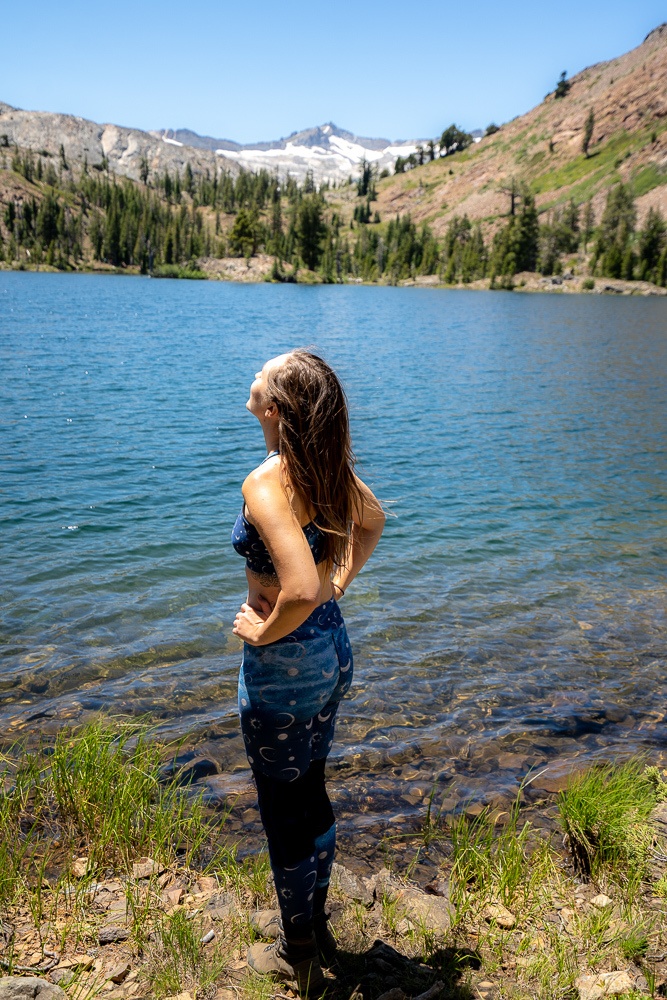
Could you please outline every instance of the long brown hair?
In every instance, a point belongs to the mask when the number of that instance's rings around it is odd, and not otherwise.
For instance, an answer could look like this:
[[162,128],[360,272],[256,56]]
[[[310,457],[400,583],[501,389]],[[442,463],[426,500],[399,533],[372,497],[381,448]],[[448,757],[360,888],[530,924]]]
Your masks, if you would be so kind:
[[268,392],[279,412],[279,450],[290,485],[316,511],[315,520],[325,536],[324,557],[331,564],[342,565],[345,559],[354,513],[363,509],[363,497],[354,475],[355,458],[351,444],[347,400],[342,386],[335,372],[322,358],[305,349],[295,349],[288,354],[284,363],[268,375],[267,384]]

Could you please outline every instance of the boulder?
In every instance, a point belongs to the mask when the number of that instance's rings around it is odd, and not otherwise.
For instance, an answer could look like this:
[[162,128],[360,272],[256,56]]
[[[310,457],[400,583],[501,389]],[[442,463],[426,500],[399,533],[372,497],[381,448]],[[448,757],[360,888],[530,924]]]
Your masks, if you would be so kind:
[[430,895],[409,888],[405,888],[396,892],[394,897],[400,906],[404,909],[407,919],[416,926],[422,926],[438,934],[444,934],[449,930],[453,913],[453,908],[448,899],[442,897]]
[[0,981],[0,1000],[66,1000],[66,994],[59,986],[37,977],[2,977]]
[[394,878],[387,869],[382,869],[367,882],[377,900],[384,895],[398,903],[406,919],[414,926],[423,926],[436,933],[443,934],[449,930],[454,909],[449,899],[449,887],[447,881],[441,881],[438,885],[439,895],[428,894],[413,887],[404,885]]

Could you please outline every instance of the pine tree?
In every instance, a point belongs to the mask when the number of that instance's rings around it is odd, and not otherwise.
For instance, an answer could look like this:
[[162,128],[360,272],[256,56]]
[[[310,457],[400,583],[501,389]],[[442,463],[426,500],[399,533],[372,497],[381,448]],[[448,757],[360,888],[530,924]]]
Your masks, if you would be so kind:
[[373,171],[371,164],[364,160],[361,164],[362,172],[357,184],[357,192],[358,196],[363,197],[367,196],[371,192]]
[[648,212],[643,226],[639,234],[638,249],[638,259],[639,278],[643,280],[649,280],[659,284],[664,284],[664,280],[659,272],[659,264],[667,246],[667,227],[661,213],[656,209],[652,207]]
[[295,231],[297,246],[305,267],[311,270],[316,270],[322,254],[322,241],[326,231],[326,227],[323,220],[323,206],[321,198],[317,195],[309,194],[304,196],[297,208],[295,223]]
[[571,85],[567,78],[567,72],[563,70],[557,84],[554,95],[556,99],[561,99],[567,96]]
[[593,109],[591,106],[584,127],[584,132],[582,140],[582,150],[585,156],[588,157],[588,151],[594,130],[595,118]]
[[440,153],[441,157],[445,157],[454,153],[465,149],[471,144],[473,140],[471,135],[460,129],[454,124],[453,124],[443,131],[440,140]]
[[589,198],[585,206],[582,227],[582,236],[584,244],[584,249],[586,252],[588,242],[593,232],[595,224],[595,218],[591,199]]
[[238,213],[229,235],[230,245],[235,252],[246,257],[253,257],[257,247],[257,220],[256,213],[242,208]]
[[599,261],[603,275],[618,278],[629,272],[631,263],[627,253],[635,227],[636,215],[633,196],[630,188],[622,183],[618,183],[609,191],[606,206],[601,219],[594,254],[594,262]]

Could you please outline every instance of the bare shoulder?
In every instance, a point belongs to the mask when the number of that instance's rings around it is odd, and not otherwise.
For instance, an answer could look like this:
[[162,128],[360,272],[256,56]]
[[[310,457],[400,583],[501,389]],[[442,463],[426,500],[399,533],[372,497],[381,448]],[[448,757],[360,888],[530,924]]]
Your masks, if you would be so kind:
[[287,503],[284,489],[281,481],[280,466],[280,459],[276,456],[263,463],[251,472],[244,481],[242,488],[242,492],[247,505],[251,509],[268,503],[273,505]]

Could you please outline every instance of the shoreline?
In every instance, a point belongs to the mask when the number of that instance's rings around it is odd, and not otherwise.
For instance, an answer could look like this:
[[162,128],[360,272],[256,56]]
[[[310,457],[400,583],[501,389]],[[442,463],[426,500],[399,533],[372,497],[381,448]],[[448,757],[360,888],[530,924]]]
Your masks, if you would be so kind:
[[[398,1000],[454,997],[493,1000],[527,997],[557,998],[577,990],[582,1000],[618,993],[639,996],[667,985],[667,774],[638,760],[581,771],[525,809],[526,782],[500,817],[481,807],[443,818],[432,801],[412,832],[381,836],[374,858],[342,836],[330,894],[331,919],[339,948],[338,965],[327,974],[331,1000]],[[29,976],[55,985],[48,997],[90,998],[100,992],[110,1000],[143,998],[194,1000],[264,1000],[285,996],[285,988],[249,975],[244,959],[246,947],[258,937],[249,920],[254,909],[276,906],[267,855],[259,846],[242,856],[243,840],[225,831],[230,809],[205,810],[188,781],[188,765],[178,765],[178,746],[149,742],[146,728],[116,720],[66,731],[36,753],[15,748],[4,756],[0,803],[0,975],[0,990],[13,988],[11,977]]]
[[[246,266],[246,258],[215,258],[197,262],[197,270],[179,269],[182,273],[165,275],[142,275],[139,268],[86,267],[63,270],[45,264],[12,267],[0,260],[0,272],[112,275],[130,277],[152,277],[158,280],[204,280],[246,284],[285,284],[378,287],[412,287],[459,291],[511,291],[527,294],[542,293],[551,294],[614,295],[642,297],[667,296],[667,289],[646,281],[572,275],[544,276],[538,272],[521,272],[508,279],[502,287],[493,283],[493,279],[485,278],[465,284],[446,284],[436,275],[420,275],[394,283],[383,281],[370,282],[350,276],[339,282],[326,283],[315,272],[304,272],[301,280],[298,276],[292,281],[276,281],[271,279],[271,265],[258,258],[251,258],[251,266]],[[592,280],[593,287],[586,286]],[[215,262],[212,268],[209,261]]]

